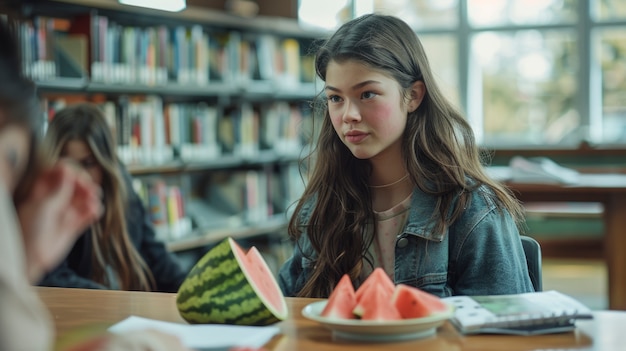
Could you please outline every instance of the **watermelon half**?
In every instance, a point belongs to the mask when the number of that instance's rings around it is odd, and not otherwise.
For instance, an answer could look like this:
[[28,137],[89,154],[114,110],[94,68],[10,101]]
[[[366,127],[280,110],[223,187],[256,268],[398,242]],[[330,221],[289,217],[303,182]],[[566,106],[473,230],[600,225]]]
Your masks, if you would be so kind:
[[188,323],[211,323],[245,325],[268,325],[285,319],[288,315],[288,311],[284,297],[272,273],[258,250],[253,246],[246,254],[232,238],[226,238],[208,252],[195,264],[178,290],[176,302],[179,313]]

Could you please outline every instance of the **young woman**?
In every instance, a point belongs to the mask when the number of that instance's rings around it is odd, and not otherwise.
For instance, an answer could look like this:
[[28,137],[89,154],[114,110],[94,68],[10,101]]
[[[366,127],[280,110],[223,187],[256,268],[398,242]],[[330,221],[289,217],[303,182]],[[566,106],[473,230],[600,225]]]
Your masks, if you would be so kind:
[[323,120],[314,155],[316,162],[303,195],[290,222],[289,233],[297,241],[293,256],[280,268],[279,283],[287,296],[327,297],[344,273],[349,274],[356,286],[376,267],[382,267],[395,282],[412,285],[439,296],[517,293],[533,291],[518,231],[523,219],[523,209],[504,187],[493,181],[485,174],[471,128],[467,122],[439,90],[418,37],[406,23],[394,17],[369,14],[346,23],[320,47],[315,60],[317,74],[325,83],[323,94],[325,99],[316,110],[322,112]]
[[[53,268],[65,255],[80,233],[102,213],[100,188],[84,174],[65,162],[60,162],[51,167],[43,164],[38,156],[37,137],[40,127],[40,114],[34,85],[22,76],[16,40],[5,21],[0,21],[0,122],[0,309],[0,350],[51,350],[53,346],[53,326],[49,315],[31,285],[39,280],[43,274]],[[137,333],[118,335],[106,335],[87,341],[82,350],[103,351],[138,349],[155,351],[162,350],[186,350],[176,337],[152,331],[141,331]]]
[[111,132],[101,111],[95,104],[83,103],[68,107],[58,112],[50,123],[44,139],[44,145],[50,160],[55,161],[59,159],[69,160],[86,171],[96,183],[100,185],[103,191],[104,215],[78,240],[63,263],[44,278],[40,285],[67,287],[176,292],[186,275],[172,254],[168,253],[163,243],[156,240],[154,231],[144,207],[138,195],[133,191],[130,177],[118,160]]

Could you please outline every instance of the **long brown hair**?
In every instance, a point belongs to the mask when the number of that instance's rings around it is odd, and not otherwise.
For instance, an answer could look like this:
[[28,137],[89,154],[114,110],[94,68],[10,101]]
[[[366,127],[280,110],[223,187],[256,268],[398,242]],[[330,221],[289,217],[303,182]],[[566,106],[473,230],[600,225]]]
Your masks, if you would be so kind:
[[107,124],[102,112],[97,106],[90,103],[81,103],[64,108],[55,115],[49,126],[44,139],[44,148],[48,154],[49,159],[56,160],[60,157],[63,149],[67,143],[73,140],[79,140],[84,142],[89,146],[103,173],[102,184],[103,199],[105,212],[99,221],[92,225],[91,231],[93,248],[92,265],[92,279],[97,282],[112,287],[114,282],[108,280],[107,267],[111,268],[119,280],[120,288],[124,290],[144,290],[148,291],[154,289],[154,279],[149,268],[130,240],[128,232],[125,213],[128,202],[127,191],[124,179],[121,173],[111,131]]
[[[474,189],[484,184],[493,190],[495,199],[503,209],[509,212],[519,226],[523,220],[523,208],[504,186],[490,179],[484,171],[485,156],[479,153],[471,127],[462,115],[446,98],[436,84],[424,50],[415,32],[404,22],[394,17],[370,13],[346,23],[319,48],[315,60],[316,73],[325,82],[327,67],[330,61],[354,60],[385,73],[397,81],[401,87],[403,96],[407,99],[411,86],[417,81],[423,81],[426,93],[418,109],[408,114],[407,123],[402,140],[402,155],[412,181],[422,192],[438,197],[431,219],[434,232],[441,233],[460,216]],[[337,135],[331,123],[325,99],[318,96],[314,105],[314,111],[323,118],[319,136],[310,156],[314,163],[306,188],[289,223],[289,235],[296,240],[305,232],[316,253],[313,271],[298,296],[326,297],[344,273],[348,273],[353,281],[358,281],[367,250],[373,239],[372,228],[375,221],[368,181],[372,169],[369,161],[355,158]],[[304,214],[310,211],[307,223]]]

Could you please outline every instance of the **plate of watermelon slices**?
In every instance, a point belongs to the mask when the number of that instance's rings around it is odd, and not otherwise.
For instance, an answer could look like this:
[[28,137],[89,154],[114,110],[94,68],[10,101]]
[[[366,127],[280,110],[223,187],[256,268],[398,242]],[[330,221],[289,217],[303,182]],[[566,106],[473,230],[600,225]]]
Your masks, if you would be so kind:
[[304,317],[317,322],[321,324],[332,331],[334,337],[342,339],[362,341],[377,342],[399,341],[416,339],[428,337],[436,334],[437,328],[440,326],[453,315],[454,310],[451,305],[446,311],[434,313],[426,317],[383,321],[374,320],[348,319],[336,317],[324,317],[321,314],[329,300],[324,300],[309,304],[301,311]]
[[328,299],[311,303],[303,308],[302,313],[305,318],[318,322],[332,331],[334,337],[345,339],[367,341],[396,341],[423,338],[434,335],[438,327],[454,315],[454,307],[447,304],[438,297],[414,287],[402,284],[395,285],[381,268],[376,268],[356,291],[347,275],[343,276],[333,290]]

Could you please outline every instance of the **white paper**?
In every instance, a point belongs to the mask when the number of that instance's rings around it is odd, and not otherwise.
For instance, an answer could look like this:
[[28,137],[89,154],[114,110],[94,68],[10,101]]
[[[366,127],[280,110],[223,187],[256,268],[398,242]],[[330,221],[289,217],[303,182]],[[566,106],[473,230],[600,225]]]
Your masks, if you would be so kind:
[[486,167],[487,173],[494,179],[498,181],[509,181],[517,183],[539,183],[560,184],[577,185],[581,180],[581,175],[578,171],[568,168],[560,166],[549,158],[541,157],[526,158],[519,156],[515,156],[510,161],[508,166],[494,166]]
[[152,329],[178,336],[183,344],[187,347],[198,350],[209,350],[213,351],[220,350],[228,350],[234,346],[245,347],[259,348],[266,344],[272,337],[280,332],[279,326],[262,326],[264,327],[250,326],[220,325],[216,324],[197,324],[193,325],[160,321],[136,316],[131,316],[126,319],[110,327],[109,331],[113,333],[122,333],[148,329]]

